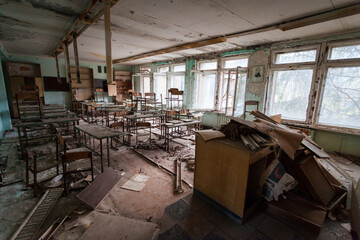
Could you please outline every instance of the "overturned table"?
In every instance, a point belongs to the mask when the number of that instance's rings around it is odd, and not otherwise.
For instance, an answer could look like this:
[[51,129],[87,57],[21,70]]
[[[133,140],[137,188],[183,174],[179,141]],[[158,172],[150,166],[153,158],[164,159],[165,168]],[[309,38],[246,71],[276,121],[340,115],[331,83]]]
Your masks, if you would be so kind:
[[[103,147],[102,145],[103,139],[106,139],[107,155],[108,168],[109,166],[110,168],[110,153],[109,148],[110,150],[109,139],[115,137],[130,136],[130,133],[126,132],[121,132],[110,129],[102,126],[91,124],[88,125],[80,125],[75,127],[78,137],[78,142],[93,152],[98,155],[100,155],[101,161],[101,170],[103,173]],[[95,144],[93,140],[93,145],[91,145],[91,138],[99,140],[100,144],[100,153],[96,152]],[[89,144],[86,144],[88,140]]]

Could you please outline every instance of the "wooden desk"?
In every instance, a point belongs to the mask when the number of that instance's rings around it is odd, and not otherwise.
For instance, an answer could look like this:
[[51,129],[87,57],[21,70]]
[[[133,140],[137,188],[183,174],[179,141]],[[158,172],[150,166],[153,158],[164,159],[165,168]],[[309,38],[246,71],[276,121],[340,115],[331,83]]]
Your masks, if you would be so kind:
[[[201,121],[192,119],[188,119],[184,120],[175,120],[171,122],[161,124],[161,131],[162,135],[164,138],[164,147],[166,151],[169,151],[169,144],[171,139],[179,138],[188,135],[190,135],[189,127],[193,127],[194,129],[199,130],[200,128]],[[180,136],[180,128],[182,127],[186,127],[188,133]],[[178,129],[179,136],[175,136],[171,131],[174,129]]]
[[235,141],[228,139],[210,140],[205,142],[201,136],[201,133],[197,133],[196,138],[194,192],[203,196],[212,203],[218,206],[231,216],[237,221],[242,222],[254,208],[253,204],[261,201],[259,193],[262,189],[261,177],[265,170],[267,165],[267,161],[271,160],[274,156],[270,146],[261,148],[258,152],[251,152],[245,147],[241,141]]
[[[107,153],[107,157],[108,167],[110,167],[110,155],[109,148],[110,150],[109,139],[116,137],[127,136],[131,135],[130,133],[126,132],[121,132],[113,130],[112,129],[97,125],[91,124],[87,124],[89,125],[80,125],[75,127],[78,137],[78,142],[87,148],[95,153],[95,154],[100,155],[101,161],[101,170],[103,173],[103,151],[102,140],[106,138]],[[91,138],[99,140],[100,148],[100,154],[96,152],[95,148],[95,144],[93,140],[93,148],[91,145]],[[89,144],[87,144],[87,141],[89,141]]]

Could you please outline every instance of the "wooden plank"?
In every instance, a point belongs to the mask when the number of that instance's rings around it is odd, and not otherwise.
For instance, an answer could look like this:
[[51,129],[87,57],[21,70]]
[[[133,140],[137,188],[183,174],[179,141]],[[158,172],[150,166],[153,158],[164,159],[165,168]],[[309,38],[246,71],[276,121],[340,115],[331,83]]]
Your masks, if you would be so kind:
[[116,171],[111,168],[107,168],[103,173],[96,177],[94,181],[80,193],[77,196],[81,201],[93,209],[95,209],[100,203],[108,194],[111,191],[121,178],[121,175]]
[[301,169],[301,173],[305,178],[307,188],[314,199],[324,206],[328,206],[332,199],[335,197],[336,193],[334,188],[330,182],[322,171],[319,164],[315,158],[311,158],[298,166],[300,171]]
[[279,217],[286,221],[299,225],[306,227],[309,227],[314,230],[319,231],[322,226],[326,216],[327,211],[326,209],[295,194],[289,192],[286,194],[287,198],[285,199],[281,198],[277,201],[267,202],[267,207],[269,212]]
[[303,18],[297,20],[282,24],[280,24],[278,28],[284,31],[307,26],[323,22],[341,18],[353,15],[358,14],[360,13],[360,4],[357,4],[349,6],[333,10],[307,17]]
[[68,43],[65,42],[64,45],[64,52],[65,58],[66,70],[66,74],[67,82],[70,82],[71,81],[71,77],[70,62],[68,47]]
[[327,158],[327,159],[331,157],[324,151],[324,150],[317,147],[313,144],[307,140],[305,139],[304,138],[301,144],[307,148],[309,150],[314,153],[317,157],[322,158]]
[[59,67],[58,56],[56,53],[55,58],[55,59],[57,74],[57,81],[60,85],[61,81]]

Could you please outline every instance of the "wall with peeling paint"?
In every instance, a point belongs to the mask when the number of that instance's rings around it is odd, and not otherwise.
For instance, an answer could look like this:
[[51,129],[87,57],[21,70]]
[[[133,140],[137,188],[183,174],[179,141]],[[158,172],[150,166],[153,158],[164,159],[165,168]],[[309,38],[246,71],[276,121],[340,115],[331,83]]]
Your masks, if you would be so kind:
[[[6,61],[27,62],[40,64],[42,77],[56,77],[57,75],[56,70],[55,59],[48,57],[37,57],[17,55],[9,55]],[[44,91],[45,99],[45,103],[50,104],[65,104],[70,110],[72,107],[71,92],[55,91]],[[92,68],[94,75],[94,79],[106,79],[106,73],[103,72],[104,66],[107,66],[103,63],[85,62],[80,62],[80,67]],[[66,77],[65,59],[59,59],[59,68],[61,77]],[[114,65],[115,70],[123,70],[132,71],[133,66],[125,65]],[[101,66],[102,70],[102,74],[98,72],[98,66]],[[73,61],[71,61],[71,66],[75,65]]]
[[1,138],[3,131],[12,129],[11,128],[11,121],[10,114],[8,106],[7,96],[5,88],[5,83],[2,65],[2,61],[0,57],[0,138]]

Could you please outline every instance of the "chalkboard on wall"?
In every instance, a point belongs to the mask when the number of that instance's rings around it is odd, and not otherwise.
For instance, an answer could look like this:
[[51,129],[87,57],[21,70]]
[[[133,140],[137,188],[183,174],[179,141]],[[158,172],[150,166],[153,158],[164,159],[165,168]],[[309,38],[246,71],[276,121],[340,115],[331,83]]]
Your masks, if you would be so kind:
[[66,82],[66,78],[60,78],[61,80],[59,84],[57,77],[43,77],[44,83],[44,90],[47,91],[70,91],[69,85],[70,84]]

